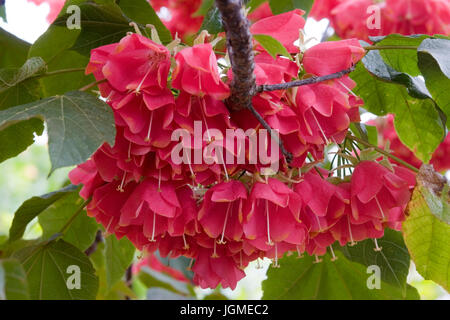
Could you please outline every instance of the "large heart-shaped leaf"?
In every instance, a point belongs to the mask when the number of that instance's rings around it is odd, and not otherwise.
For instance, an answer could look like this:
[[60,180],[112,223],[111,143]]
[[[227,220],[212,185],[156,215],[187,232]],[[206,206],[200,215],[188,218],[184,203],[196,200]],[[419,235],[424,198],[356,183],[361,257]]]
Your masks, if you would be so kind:
[[78,91],[73,91],[63,95],[47,98],[42,100],[8,109],[0,112],[0,130],[19,121],[34,118],[40,118],[46,121],[48,129],[49,141],[49,151],[52,164],[52,172],[59,168],[78,164],[88,159],[105,141],[113,145],[115,137],[115,131],[113,114],[110,108],[106,103],[87,93]]
[[[98,289],[98,278],[95,274],[95,270],[87,256],[75,247],[62,240],[59,240],[35,246],[27,247],[17,252],[14,257],[20,260],[26,272],[30,291],[31,299],[48,300],[86,300],[95,299]],[[78,282],[80,287],[74,287],[70,285]],[[72,279],[72,277],[79,277],[79,279]]]

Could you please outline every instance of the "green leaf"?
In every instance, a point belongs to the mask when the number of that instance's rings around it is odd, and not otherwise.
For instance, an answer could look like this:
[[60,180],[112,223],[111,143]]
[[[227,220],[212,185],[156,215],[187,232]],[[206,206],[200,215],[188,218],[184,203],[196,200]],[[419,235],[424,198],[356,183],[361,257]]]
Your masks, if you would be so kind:
[[6,50],[0,50],[0,68],[15,68],[19,67],[24,63],[27,58],[28,51],[30,47],[30,44],[20,39],[6,31],[0,28],[0,48],[9,48]]
[[[95,299],[98,289],[98,278],[95,274],[95,271],[88,257],[82,253],[79,249],[62,240],[58,240],[37,245],[25,248],[14,254],[14,257],[20,260],[26,272],[30,291],[31,299],[48,300],[88,300]],[[78,267],[80,272],[80,289],[75,288],[71,289],[68,285],[73,283],[71,277],[77,275],[71,271],[70,266]]]
[[[406,220],[403,224],[403,231],[406,244],[418,271],[425,279],[434,281],[442,286],[448,291],[450,290],[450,225],[433,214],[436,208],[430,200],[429,195],[433,192],[429,185],[434,179],[434,172],[429,181],[430,175],[424,175],[424,170],[433,171],[431,167],[423,166],[417,178],[418,184],[413,193],[412,198],[407,208],[408,216]],[[448,207],[448,200],[445,200]]]
[[[118,6],[114,5],[112,0],[110,4],[104,4],[93,1],[77,1],[72,0],[67,3],[64,8],[67,8],[68,5],[75,4],[80,8],[80,28],[76,40],[71,49],[85,56],[89,56],[91,49],[119,41],[129,31],[133,31],[129,24],[130,21],[123,16],[122,12]],[[66,26],[68,19],[72,14],[63,9],[61,14],[52,25],[62,27],[68,29],[67,33],[72,32]]]
[[42,90],[39,86],[39,81],[35,77],[45,72],[47,67],[42,58],[38,57],[34,57],[27,60],[21,68],[12,68],[0,69],[0,111],[15,106],[31,102],[40,99]]
[[183,273],[184,276],[188,279],[192,280],[194,275],[192,271],[190,270],[189,266],[191,263],[191,259],[187,258],[188,257],[181,256],[177,258],[170,258],[166,257],[164,258],[160,256],[158,251],[156,252],[155,253],[156,257],[160,260],[160,262],[169,267],[179,271]]
[[193,14],[193,17],[196,17],[205,16],[214,5],[214,0],[202,0],[202,3],[198,10]]
[[[450,119],[450,90],[447,89],[450,88],[450,59],[448,56],[448,50],[450,50],[450,40],[438,39],[425,39],[418,49],[418,61],[419,67],[425,79],[426,85],[437,104],[447,117],[447,119]],[[447,51],[447,57],[445,54]]]
[[[406,73],[412,76],[419,76],[421,73],[418,66],[417,50],[407,49],[393,49],[391,50],[380,50],[380,53],[386,63],[394,69],[400,72]],[[406,46],[419,47],[423,40],[432,37],[427,35],[417,35],[405,36],[397,34],[391,34],[391,35],[380,37],[370,37],[375,42],[377,46]]]
[[249,12],[250,13],[254,12],[257,9],[264,3],[268,1],[266,0],[251,0],[247,2],[246,7],[247,8],[251,8]]
[[[39,222],[43,230],[43,239],[48,240],[62,229],[81,205],[84,201],[78,194],[78,192],[73,192],[55,202],[45,210],[38,216]],[[95,219],[88,217],[85,211],[83,211],[75,218],[68,229],[66,230],[62,239],[84,252],[94,241],[98,227]]]
[[341,250],[349,260],[360,263],[367,267],[373,265],[379,266],[381,271],[381,280],[404,290],[407,290],[407,282],[406,282],[409,271],[410,263],[410,257],[401,233],[390,229],[385,229],[385,234],[383,238],[377,240],[378,244],[382,249],[381,251],[374,251],[374,239],[368,239],[359,243],[355,246],[352,247],[348,246],[342,247]]
[[71,185],[58,191],[46,194],[42,196],[37,197],[33,197],[23,203],[15,213],[13,221],[11,227],[9,231],[9,242],[14,242],[22,237],[29,222],[30,222],[41,213],[57,201],[62,198],[72,193],[76,192],[77,187]]
[[[71,50],[77,39],[81,31],[77,29],[71,30],[64,26],[51,25],[47,31],[34,43],[29,52],[29,57],[41,57],[47,64],[48,68],[48,72],[72,68],[85,68],[89,61],[89,58]],[[42,90],[43,97],[48,97],[53,95],[62,94],[69,91],[78,89],[94,81],[93,75],[85,76],[83,71],[76,72],[54,75],[50,77],[40,78],[39,83]],[[37,100],[35,99],[24,103]]]
[[170,43],[172,41],[172,37],[170,32],[167,28],[161,21],[155,11],[147,1],[148,0],[117,0],[119,6],[127,17],[133,21],[139,23],[143,25],[150,24],[154,25],[157,31],[161,41],[164,44]]
[[381,300],[392,300],[419,299],[419,295],[415,289],[409,286],[405,294],[398,288],[382,281],[379,289],[369,289],[367,285],[367,280],[372,274],[367,272],[367,268],[359,263],[349,261],[340,251],[336,251],[336,255],[338,259],[333,262],[329,254],[325,255],[322,262],[315,264],[313,257],[309,256],[299,259],[293,255],[280,260],[280,268],[270,268],[267,274],[267,279],[263,282],[262,286],[264,294],[262,299],[285,300],[307,300],[311,299],[316,300]]
[[358,63],[355,71],[350,76],[358,84],[354,90],[365,102],[364,108],[373,113],[380,116],[389,113],[395,114],[395,127],[401,141],[417,155],[422,161],[427,162],[431,159],[431,155],[441,142],[444,135],[442,120],[433,100],[429,98],[429,94],[420,78],[414,78],[404,73],[397,72],[384,63],[379,53],[372,51],[367,54],[362,63]]
[[[378,132],[376,126],[373,126],[361,123],[351,123],[350,128],[352,132],[354,135],[375,146],[378,146]],[[361,149],[367,148],[365,147],[360,145]]]
[[278,54],[287,57],[292,60],[293,60],[292,56],[290,55],[288,51],[279,41],[272,37],[268,35],[258,34],[253,35],[253,36],[256,41],[275,59],[276,59]]
[[4,260],[0,260],[0,300],[29,300],[29,295],[28,288],[25,271],[19,261],[15,259],[6,259]]
[[46,66],[45,62],[42,58],[38,57],[34,57],[29,59],[28,59],[22,67],[18,69],[13,69],[9,68],[5,69],[0,69],[0,94],[18,85],[22,82],[30,78],[41,74],[46,71]]
[[56,96],[31,103],[11,108],[0,112],[0,130],[21,120],[26,120],[37,117],[45,120],[47,124],[49,139],[49,151],[52,164],[51,172],[59,168],[78,164],[86,160],[105,142],[109,142],[113,146],[115,137],[115,131],[113,114],[110,108],[106,103],[87,93],[78,91],[73,91],[61,96]]
[[312,0],[269,0],[269,3],[272,11],[274,15],[275,15],[291,11],[295,9],[301,9],[305,11],[307,15],[308,14],[312,7],[314,1]]
[[4,22],[7,22],[6,12],[5,5],[3,4],[1,5],[0,6],[0,18],[3,19]]
[[192,289],[187,283],[174,279],[174,278],[160,272],[153,270],[148,267],[143,267],[138,275],[139,280],[148,288],[154,288],[152,287],[162,288],[181,295],[188,296],[192,294]]
[[206,30],[211,34],[216,34],[220,33],[224,31],[224,29],[220,12],[217,6],[213,6],[208,12],[205,16],[201,27],[200,30]]
[[34,118],[29,120],[19,122],[10,126],[4,130],[0,131],[0,163],[8,159],[16,156],[25,150],[26,150],[29,145],[33,144],[34,140],[34,133],[37,135],[42,135],[44,128],[43,122],[40,119]]
[[149,300],[194,300],[196,299],[192,297],[188,297],[178,294],[177,294],[166,289],[160,288],[150,288],[147,292],[146,299]]
[[111,235],[106,238],[106,245],[105,254],[106,262],[105,266],[106,270],[106,276],[107,288],[111,288],[121,279],[122,279],[128,267],[130,266],[134,256],[135,248],[131,242],[125,237],[119,240],[117,239],[115,235]]

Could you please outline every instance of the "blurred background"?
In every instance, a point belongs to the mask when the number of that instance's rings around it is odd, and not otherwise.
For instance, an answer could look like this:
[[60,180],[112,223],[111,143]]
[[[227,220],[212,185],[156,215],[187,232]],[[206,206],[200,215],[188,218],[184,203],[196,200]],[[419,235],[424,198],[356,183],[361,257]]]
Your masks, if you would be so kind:
[[[67,175],[71,168],[59,169],[49,177],[50,163],[47,148],[47,137],[45,131],[42,136],[35,137],[35,143],[19,156],[0,163],[0,240],[7,235],[14,213],[21,204],[30,197],[44,194],[59,189],[67,180]],[[7,31],[32,44],[49,26],[46,18],[50,9],[46,2],[38,6],[26,0],[8,0],[6,4],[7,23],[0,18],[0,27]],[[224,295],[232,299],[260,299],[262,295],[261,283],[265,278],[266,271],[271,263],[267,260],[258,267],[255,262],[246,269],[247,277],[240,282],[235,290],[221,290]],[[440,287],[431,281],[426,281],[416,272],[412,264],[408,278],[408,282],[418,289],[422,299],[443,299],[450,300],[450,296]],[[305,29],[308,38],[312,38],[308,45],[314,45],[322,36],[328,25],[327,21],[317,22],[309,18]],[[40,236],[41,230],[37,220],[30,224],[25,234],[25,238],[33,239]],[[196,291],[200,299],[213,291],[200,289]],[[8,48],[1,48],[2,51]]]

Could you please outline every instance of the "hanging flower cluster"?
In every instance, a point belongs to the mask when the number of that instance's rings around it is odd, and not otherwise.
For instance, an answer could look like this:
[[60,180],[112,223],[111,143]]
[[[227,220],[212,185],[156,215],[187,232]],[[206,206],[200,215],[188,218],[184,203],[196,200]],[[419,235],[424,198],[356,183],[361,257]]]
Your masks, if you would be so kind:
[[339,37],[344,38],[351,38],[355,37],[359,39],[369,40],[369,36],[378,36],[392,34],[396,33],[405,35],[418,34],[442,34],[446,35],[450,34],[450,1],[446,0],[387,0],[383,1],[371,0],[315,0],[310,15],[316,19],[326,18],[330,20],[332,26]]
[[[93,49],[87,70],[100,82],[99,89],[114,112],[117,134],[114,147],[105,143],[86,163],[80,165],[69,174],[73,184],[84,184],[80,196],[91,200],[86,211],[105,227],[106,231],[120,238],[125,236],[140,250],[151,253],[157,250],[161,256],[177,257],[182,255],[193,259],[194,282],[203,288],[227,287],[234,288],[239,280],[245,276],[244,269],[251,261],[266,257],[274,260],[274,265],[288,250],[323,256],[336,240],[342,245],[366,239],[382,237],[386,226],[399,230],[414,181],[413,173],[398,166],[386,166],[374,161],[362,161],[354,165],[352,178],[339,180],[329,171],[316,167],[314,162],[323,161],[327,144],[343,144],[351,121],[359,121],[359,107],[363,102],[350,91],[356,85],[348,76],[294,89],[258,93],[253,99],[254,108],[273,129],[278,131],[280,139],[294,158],[289,164],[281,152],[267,156],[278,158],[279,171],[263,174],[268,164],[258,159],[252,164],[250,143],[244,144],[242,154],[239,146],[229,147],[227,132],[239,130],[263,131],[261,124],[247,109],[230,113],[224,102],[230,95],[229,82],[233,75],[224,68],[220,73],[217,57],[210,42],[172,50],[138,34],[130,34],[117,43]],[[294,79],[325,75],[347,69],[363,57],[364,51],[356,39],[324,43],[302,52],[293,44],[305,22],[300,9],[280,15],[263,19],[253,25],[251,32],[273,35],[297,58],[298,63],[282,57],[273,58],[256,43],[255,73],[257,85],[283,83]],[[191,135],[175,142],[171,134],[182,128]],[[201,141],[194,139],[199,124],[207,130]],[[274,143],[268,138],[258,145],[266,152]],[[211,161],[195,162],[195,154],[206,155]],[[183,154],[183,162],[174,161],[174,152]],[[245,162],[236,161],[241,153]],[[254,137],[249,135],[246,142]]]
[[[374,124],[377,128],[379,133],[379,144],[382,149],[388,146],[392,154],[419,169],[423,164],[421,160],[416,157],[413,152],[402,143],[395,130],[394,125],[394,116],[391,114],[384,118],[378,118],[374,121],[370,122],[370,124]],[[450,134],[448,134],[444,140],[434,152],[430,161],[436,171],[443,172],[450,170],[450,158],[447,156],[450,151]]]

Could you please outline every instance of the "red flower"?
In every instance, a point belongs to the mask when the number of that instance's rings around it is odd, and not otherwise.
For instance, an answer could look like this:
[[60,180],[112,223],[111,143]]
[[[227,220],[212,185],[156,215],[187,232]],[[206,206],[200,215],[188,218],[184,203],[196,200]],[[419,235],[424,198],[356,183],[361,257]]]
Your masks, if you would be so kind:
[[211,238],[215,239],[220,236],[219,244],[225,244],[225,239],[240,241],[243,233],[242,224],[242,210],[243,204],[247,196],[247,191],[242,183],[235,180],[230,180],[232,181],[220,183],[209,189],[204,196],[203,203],[198,214],[198,219],[204,230]]
[[297,242],[294,244],[302,244],[305,240],[305,234],[302,235],[297,233],[298,238],[294,232],[298,232],[297,226],[301,227],[300,217],[299,217],[302,204],[301,199],[294,191],[278,180],[273,178],[268,178],[267,183],[259,182],[254,183],[251,193],[244,211],[244,233],[250,244],[260,250],[267,251],[277,242],[287,241],[288,242]]
[[347,40],[335,41],[321,43],[312,47],[305,52],[302,62],[306,72],[318,76],[322,76],[342,71],[349,68],[354,65],[363,58],[366,52],[359,43],[358,39],[351,39]]
[[271,36],[276,39],[287,48],[290,53],[294,53],[299,52],[299,48],[294,45],[294,42],[298,40],[300,29],[304,29],[305,21],[303,17],[304,11],[297,9],[292,11],[259,20],[251,26],[250,30],[252,34],[263,34]]
[[[391,215],[396,215],[396,208],[400,207],[403,211],[411,196],[410,187],[410,180],[404,169],[396,167],[394,173],[377,162],[371,161],[362,161],[356,166],[352,176],[351,185],[351,194],[352,218],[355,223],[365,223],[371,220],[379,231],[382,229],[382,223],[388,222],[392,222]],[[414,174],[410,173],[409,174],[413,181]],[[404,219],[404,216],[400,216],[400,221]]]
[[191,95],[203,97],[205,95],[209,95],[217,100],[223,100],[227,98],[229,94],[229,88],[221,79],[218,71],[217,60],[212,48],[211,44],[200,44],[193,47],[185,48],[176,55],[177,66],[173,74],[173,87],[185,91]]

